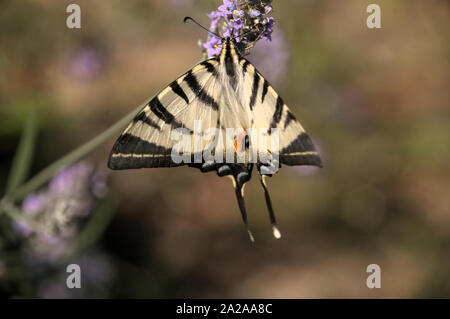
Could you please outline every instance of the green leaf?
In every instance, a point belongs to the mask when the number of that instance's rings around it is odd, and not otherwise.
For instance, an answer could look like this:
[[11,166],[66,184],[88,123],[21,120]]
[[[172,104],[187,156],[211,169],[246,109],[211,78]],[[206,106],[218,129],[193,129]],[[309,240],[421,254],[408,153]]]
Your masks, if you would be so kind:
[[6,192],[7,196],[16,190],[26,179],[29,173],[35,148],[35,144],[38,128],[38,121],[36,109],[32,109],[27,118],[18,147],[15,154],[9,174],[7,183]]

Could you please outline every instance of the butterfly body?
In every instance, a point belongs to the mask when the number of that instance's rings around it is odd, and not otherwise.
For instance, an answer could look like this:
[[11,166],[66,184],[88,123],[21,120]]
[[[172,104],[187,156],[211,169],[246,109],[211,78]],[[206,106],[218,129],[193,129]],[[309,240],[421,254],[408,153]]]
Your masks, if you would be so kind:
[[[247,219],[243,197],[244,184],[251,178],[252,168],[256,166],[264,190],[275,237],[280,238],[264,177],[273,175],[281,164],[292,165],[312,165],[321,166],[321,160],[308,135],[277,93],[249,61],[242,57],[236,48],[234,40],[227,38],[223,40],[221,52],[218,57],[207,59],[185,73],[164,89],[143,108],[117,140],[112,150],[108,165],[112,169],[128,169],[150,167],[168,167],[184,165],[198,168],[203,172],[216,171],[219,176],[229,176],[233,181],[238,203],[244,222],[247,228]],[[174,151],[177,147],[177,128],[182,130],[183,146],[191,151],[184,161],[174,160]],[[271,139],[268,143],[266,160],[262,160],[257,151],[262,151],[262,139]],[[220,138],[204,139],[211,128]],[[230,148],[233,152],[232,157],[226,157]],[[256,139],[254,132],[260,132]],[[236,132],[229,134],[230,128]],[[249,230],[250,239],[254,239]]]

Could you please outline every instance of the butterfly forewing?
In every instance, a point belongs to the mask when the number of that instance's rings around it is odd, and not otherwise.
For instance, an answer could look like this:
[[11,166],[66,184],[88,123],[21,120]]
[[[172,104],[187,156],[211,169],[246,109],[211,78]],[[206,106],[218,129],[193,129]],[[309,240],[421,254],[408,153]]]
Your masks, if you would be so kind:
[[[150,167],[169,167],[183,164],[173,162],[171,156],[172,149],[179,139],[172,138],[173,129],[181,129],[179,134],[188,134],[190,139],[194,140],[195,121],[201,119],[199,132],[204,131],[211,125],[217,123],[219,116],[218,112],[220,97],[218,98],[222,89],[217,72],[218,60],[210,59],[199,64],[181,76],[164,89],[143,108],[120,136],[113,147],[108,166],[113,169],[124,169]],[[201,140],[200,150],[206,146],[207,141]],[[191,146],[195,145],[192,140]]]

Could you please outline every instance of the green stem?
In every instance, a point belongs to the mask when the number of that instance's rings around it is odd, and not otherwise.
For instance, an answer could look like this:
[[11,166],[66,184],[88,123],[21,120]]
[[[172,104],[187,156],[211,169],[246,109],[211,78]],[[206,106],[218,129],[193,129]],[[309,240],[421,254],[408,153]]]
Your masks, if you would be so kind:
[[35,221],[24,215],[20,209],[16,207],[13,203],[9,202],[7,199],[3,199],[0,203],[0,210],[1,208],[0,214],[2,211],[13,220],[19,222],[23,222],[33,230],[33,231],[38,232],[43,232],[42,225]]
[[24,198],[25,196],[38,188],[46,182],[63,167],[71,164],[77,161],[92,151],[101,144],[108,140],[112,136],[125,127],[134,117],[148,102],[145,102],[117,122],[109,128],[88,142],[82,145],[65,156],[51,164],[36,175],[27,182],[18,188],[7,197],[11,201],[16,201]]
[[[77,161],[92,151],[122,129],[134,118],[137,113],[147,105],[148,101],[153,100],[153,97],[140,105],[134,110],[121,119],[105,131],[60,159],[51,164],[36,175],[27,182],[19,187],[13,192],[6,197],[9,201],[14,202],[23,199],[25,196],[38,188],[46,182],[63,167],[71,164]],[[2,204],[0,200],[0,215],[2,211]],[[202,61],[202,60],[194,64],[196,65]]]

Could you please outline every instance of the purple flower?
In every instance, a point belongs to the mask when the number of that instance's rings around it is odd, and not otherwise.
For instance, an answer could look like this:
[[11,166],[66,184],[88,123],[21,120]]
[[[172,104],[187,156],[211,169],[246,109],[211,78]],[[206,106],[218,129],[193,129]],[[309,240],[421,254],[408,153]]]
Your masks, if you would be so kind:
[[273,17],[269,17],[265,18],[264,26],[265,25],[269,27],[272,27],[275,23],[275,21]]
[[243,23],[241,19],[242,18],[236,18],[238,19],[234,19],[232,23],[233,27],[238,30],[242,29],[243,27]]
[[233,32],[233,28],[229,26],[227,26],[225,30],[222,34],[223,37],[231,37]]
[[[224,0],[222,5],[220,5],[216,11],[211,12],[208,16],[211,20],[210,31],[217,33],[222,37],[232,37],[237,42],[245,44],[241,47],[249,47],[260,38],[270,41],[273,27],[275,20],[271,17],[265,16],[272,11],[271,1],[258,0],[250,1],[237,0],[233,1],[228,0]],[[220,39],[209,34],[207,42],[201,44],[203,49],[208,56],[216,56],[220,53],[221,47]]]
[[237,9],[236,8],[234,2],[235,1],[224,0],[222,5],[218,7],[218,11],[222,12],[224,16],[228,16],[233,14],[233,10]]
[[251,16],[253,17],[257,17],[261,15],[260,11],[256,10],[252,10],[250,13]]
[[235,10],[233,13],[233,17],[236,18],[241,18],[245,16],[245,12],[242,10]]
[[105,66],[106,62],[106,58],[105,54],[103,50],[95,46],[81,48],[74,56],[70,64],[70,74],[75,78],[82,80],[89,80],[94,78],[101,73]]
[[222,12],[214,11],[206,15],[210,18],[210,19],[216,22],[221,18],[224,16],[220,13]]
[[84,163],[80,163],[62,170],[53,177],[50,183],[49,189],[51,192],[60,193],[75,192],[86,185],[81,185],[86,182],[86,177],[91,173],[92,169],[91,167]]
[[37,213],[43,210],[44,206],[46,202],[46,198],[44,193],[32,193],[25,199],[22,205],[22,210],[29,216],[33,216]]
[[33,232],[33,230],[29,227],[27,223],[22,221],[14,221],[13,224],[13,228],[16,233],[23,237],[27,237],[31,235]]
[[[22,205],[22,210],[25,214],[24,218],[32,218],[45,209],[46,201],[47,201],[46,197],[44,193],[33,193],[28,196],[24,201]],[[31,235],[33,231],[29,224],[25,220],[17,220],[13,222],[13,227],[16,233],[23,237],[27,237]]]
[[73,239],[77,235],[81,221],[91,213],[98,199],[105,196],[107,190],[106,183],[107,175],[103,172],[97,171],[91,166],[82,162],[66,168],[62,170],[53,177],[47,188],[31,194],[22,202],[22,209],[24,213],[24,219],[14,223],[14,229],[18,234],[28,239],[28,247],[27,251],[34,259],[54,263],[70,252]]
[[204,43],[203,46],[207,51],[208,56],[214,56],[219,54],[221,50],[221,39],[213,35],[212,34],[208,42]]
[[263,38],[266,40],[271,41],[271,35],[273,31],[272,28],[275,23],[275,22],[274,18],[270,17],[263,19],[264,30],[265,29],[262,35],[262,39]]

